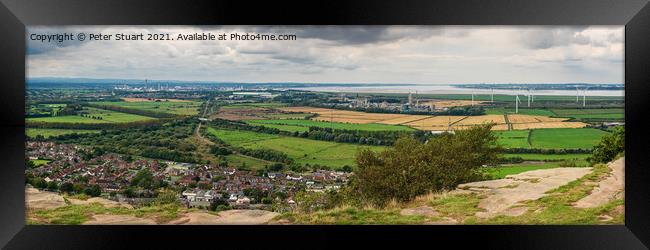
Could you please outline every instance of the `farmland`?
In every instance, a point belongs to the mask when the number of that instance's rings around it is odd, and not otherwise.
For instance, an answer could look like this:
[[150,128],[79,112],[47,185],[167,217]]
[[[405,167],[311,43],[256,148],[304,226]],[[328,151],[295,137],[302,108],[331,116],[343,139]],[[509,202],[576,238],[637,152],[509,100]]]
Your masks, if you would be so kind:
[[450,129],[463,129],[470,126],[488,123],[496,123],[492,130],[508,130],[511,124],[512,129],[520,130],[540,128],[580,128],[587,125],[581,122],[566,122],[567,118],[554,118],[542,115],[507,114],[508,121],[503,114],[493,114],[474,116],[442,116],[372,113],[321,108],[305,107],[287,107],[279,110],[290,112],[302,112],[319,114],[312,120],[327,122],[351,123],[356,124],[366,124],[377,123],[393,125],[405,125],[416,129],[423,130],[444,131]]
[[[292,131],[290,130],[308,131],[308,127],[319,127],[335,129],[350,130],[379,131],[411,131],[415,129],[405,126],[391,125],[370,123],[368,124],[339,123],[335,122],[329,122],[309,120],[251,120],[246,122],[250,123],[248,124],[267,126],[271,127],[274,125],[278,125],[287,126],[286,130],[280,127],[275,127],[283,130]],[[305,129],[299,129],[296,127],[301,127]]]
[[601,130],[589,128],[574,129],[566,128],[560,128],[556,129],[535,129],[530,132],[526,130],[503,131],[497,132],[498,140],[505,148],[544,148],[548,149],[553,148],[559,149],[564,148],[590,148],[594,146],[606,132]]
[[71,115],[47,117],[27,118],[27,121],[41,122],[60,123],[87,123],[91,124],[102,123],[123,123],[148,120],[156,119],[149,117],[124,113],[106,110],[88,107],[84,107],[80,114],[81,115]]
[[552,109],[552,112],[556,114],[556,116],[561,117],[567,117],[574,118],[578,120],[587,120],[585,121],[594,120],[599,120],[620,121],[624,120],[624,109],[612,108],[607,109]]
[[100,105],[115,106],[124,108],[148,111],[154,112],[171,114],[180,115],[194,115],[198,114],[199,107],[202,102],[192,101],[126,101],[119,101],[115,102],[91,102],[91,104]]
[[35,137],[39,135],[44,136],[42,137],[48,138],[53,136],[57,136],[66,134],[79,133],[77,134],[88,133],[98,133],[101,131],[99,130],[93,130],[71,129],[53,129],[31,128],[27,128],[26,131],[26,135],[29,137]]
[[[355,153],[361,146],[350,144],[312,140],[308,139],[266,134],[244,131],[217,130],[210,127],[208,131],[220,139],[231,145],[254,149],[259,148],[271,149],[285,153],[299,164],[304,164],[328,166],[337,168],[345,165],[354,166]],[[381,150],[385,147],[375,146],[367,146],[373,150]]]
[[603,135],[608,133],[601,130],[585,128],[583,129],[543,129],[533,130],[531,134],[531,139],[534,147],[545,148],[590,148],[598,142]]

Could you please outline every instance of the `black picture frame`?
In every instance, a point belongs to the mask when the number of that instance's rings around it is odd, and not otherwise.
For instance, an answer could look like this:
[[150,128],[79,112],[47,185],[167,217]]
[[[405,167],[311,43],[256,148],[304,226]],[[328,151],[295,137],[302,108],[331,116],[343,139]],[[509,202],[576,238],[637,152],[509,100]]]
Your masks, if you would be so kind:
[[[582,249],[647,249],[650,244],[650,197],[647,193],[650,174],[647,154],[650,140],[643,118],[647,113],[650,78],[650,5],[647,0],[570,0],[522,1],[496,0],[428,1],[347,1],[338,3],[331,1],[278,2],[270,1],[255,3],[240,1],[102,1],[0,0],[0,108],[0,130],[2,134],[0,178],[0,246],[9,249],[78,249],[120,248],[144,244],[145,248],[169,248],[181,244],[204,244],[212,248],[234,247],[239,248],[279,247],[286,248],[313,248],[350,246],[347,242],[353,240],[385,246],[395,242],[398,247],[413,244],[435,247],[449,246],[458,247],[474,246],[490,249],[499,248]],[[625,102],[626,136],[625,225],[615,226],[388,226],[41,226],[25,225],[24,169],[25,123],[24,119],[25,63],[25,25],[226,25],[230,24],[269,25],[294,25],[298,24],[331,25],[357,24],[370,25],[625,25]]]

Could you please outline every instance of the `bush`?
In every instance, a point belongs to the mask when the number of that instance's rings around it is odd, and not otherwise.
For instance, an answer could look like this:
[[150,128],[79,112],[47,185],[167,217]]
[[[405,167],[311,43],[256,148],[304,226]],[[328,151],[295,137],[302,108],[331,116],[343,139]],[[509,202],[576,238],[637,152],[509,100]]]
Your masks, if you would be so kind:
[[619,154],[624,153],[625,149],[625,132],[624,127],[617,127],[612,134],[604,136],[598,144],[593,147],[592,156],[588,160],[593,163],[606,163],[616,158]]
[[399,139],[394,146],[379,154],[367,149],[360,151],[357,155],[357,163],[358,167],[353,178],[353,183],[356,194],[363,200],[378,206],[382,206],[392,199],[399,201],[408,201],[419,195],[434,191],[454,189],[458,184],[480,180],[484,178],[480,170],[481,166],[496,163],[501,149],[496,143],[497,139],[490,131],[492,125],[480,125],[466,130],[458,131],[454,134],[447,134],[432,138],[424,144],[412,137],[404,137]]

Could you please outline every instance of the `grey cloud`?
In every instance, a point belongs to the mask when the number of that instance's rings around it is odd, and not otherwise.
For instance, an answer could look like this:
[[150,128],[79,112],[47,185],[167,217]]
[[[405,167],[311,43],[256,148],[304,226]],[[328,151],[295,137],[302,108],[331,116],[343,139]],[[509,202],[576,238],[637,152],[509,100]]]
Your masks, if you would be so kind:
[[351,45],[367,44],[389,42],[405,39],[420,39],[443,34],[456,37],[459,36],[466,36],[470,30],[450,30],[448,31],[441,27],[419,26],[400,26],[398,29],[393,26],[254,26],[220,26],[216,27],[208,26],[200,26],[201,29],[208,31],[219,31],[233,29],[241,30],[244,32],[253,32],[267,34],[277,34],[281,33],[288,34],[295,34],[300,39],[317,39],[334,42],[338,44]]
[[520,36],[520,40],[526,48],[533,49],[547,49],[549,48],[568,45],[572,43],[585,44],[590,43],[589,38],[576,34],[588,27],[566,27],[553,29],[543,28],[534,28],[521,31]]

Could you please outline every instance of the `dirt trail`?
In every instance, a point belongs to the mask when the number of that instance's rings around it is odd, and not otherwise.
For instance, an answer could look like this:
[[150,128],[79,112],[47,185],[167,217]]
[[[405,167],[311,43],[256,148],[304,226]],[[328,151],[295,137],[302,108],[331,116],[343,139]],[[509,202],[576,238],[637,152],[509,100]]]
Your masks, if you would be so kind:
[[179,225],[179,224],[186,225],[246,225],[265,224],[274,218],[278,213],[262,210],[227,210],[215,215],[203,212],[192,212],[184,214],[179,218],[168,223],[168,224]]
[[624,168],[625,162],[624,157],[609,163],[608,166],[611,171],[610,175],[598,183],[600,184],[587,196],[577,201],[574,205],[574,207],[581,208],[590,208],[600,206],[614,199],[620,198],[624,198]]
[[459,185],[458,189],[452,192],[460,193],[473,192],[488,195],[479,202],[478,208],[485,210],[475,214],[480,218],[489,218],[500,215],[518,216],[526,212],[528,207],[523,206],[523,201],[539,199],[544,196],[546,192],[564,185],[570,182],[578,179],[591,172],[591,168],[554,168],[552,169],[546,169],[529,171],[514,175],[510,175],[503,179],[468,183]]
[[35,188],[27,187],[25,191],[26,198],[25,200],[27,209],[52,209],[65,206],[66,205],[65,201],[62,196],[58,194],[53,192],[41,191]]
[[83,225],[155,225],[157,224],[154,220],[146,218],[139,218],[134,216],[128,215],[121,215],[101,214],[93,215],[91,220],[84,222]]

